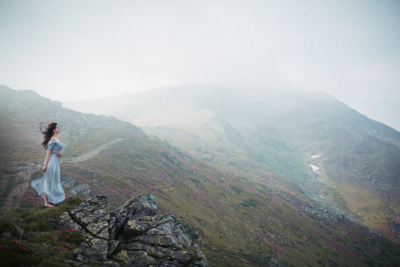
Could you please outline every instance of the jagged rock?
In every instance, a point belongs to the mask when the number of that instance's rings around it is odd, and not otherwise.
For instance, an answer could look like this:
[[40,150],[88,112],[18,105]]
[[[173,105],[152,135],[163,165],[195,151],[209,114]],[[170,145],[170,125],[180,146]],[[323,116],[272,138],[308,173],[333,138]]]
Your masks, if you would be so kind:
[[69,193],[73,196],[75,196],[77,193],[75,189],[73,188],[69,190]]
[[94,172],[90,171],[89,170],[88,175],[92,178],[90,179],[95,179],[96,178],[96,174]]
[[15,226],[16,228],[20,239],[22,239],[24,235],[24,230],[16,225]]
[[75,186],[77,182],[76,182],[75,178],[71,177],[68,177],[62,180],[61,181],[62,186],[69,188],[73,187]]
[[111,240],[109,241],[108,242],[108,246],[107,257],[109,257],[113,254],[119,243],[119,241],[115,240]]
[[191,162],[191,160],[187,154],[181,151],[178,151],[178,153],[181,157],[182,155],[183,160],[187,162]]
[[74,258],[75,257],[77,257],[82,254],[82,248],[81,247],[76,249],[73,251]]
[[77,191],[75,192],[77,193],[81,193],[87,196],[89,196],[90,192],[91,192],[89,188],[89,185],[86,183],[81,183],[83,184],[79,184],[73,187],[73,190]]
[[111,212],[111,219],[110,219],[113,223],[113,227],[111,227],[109,231],[110,235],[110,240],[119,240],[119,236],[124,229],[125,225],[128,219],[135,218],[142,216],[154,216],[158,210],[158,206],[156,204],[155,199],[153,195],[145,194],[141,194],[136,197],[130,200],[125,203],[120,207]]
[[74,266],[78,266],[89,267],[88,265],[85,265],[80,262],[71,260],[64,260],[64,262],[70,265]]
[[82,245],[83,250],[87,251],[88,256],[90,259],[99,260],[107,260],[108,241],[103,239],[98,238],[94,238],[90,239],[90,238],[84,241]]
[[164,152],[163,153],[164,157],[166,157],[169,161],[175,165],[178,165],[179,161],[178,160],[175,156],[170,153],[166,151]]
[[[277,265],[277,260],[273,258],[270,258],[268,262],[267,263],[266,267],[285,267],[285,264],[283,264]],[[262,263],[265,263],[265,260],[262,260]],[[264,259],[264,254],[263,257]]]
[[[183,152],[177,147],[173,145],[171,145],[168,141],[164,140],[164,142],[166,145],[168,147],[173,151],[178,153],[183,159],[184,161],[188,162],[192,161],[191,160],[187,154]],[[176,165],[175,162],[174,164]]]
[[74,255],[80,256],[83,249],[87,254],[89,259],[102,265],[113,266],[173,266],[204,267],[208,266],[205,256],[202,251],[203,247],[198,230],[184,225],[174,214],[162,215],[156,215],[158,208],[154,196],[150,194],[140,194],[112,212],[108,213],[108,200],[106,195],[95,196],[89,199],[70,212],[64,212],[61,217],[60,227],[73,229],[82,233],[87,238],[82,244],[82,250],[74,250]]
[[78,255],[76,259],[81,262],[83,263],[87,263],[88,261],[88,259],[81,255]]
[[61,180],[62,185],[68,188],[68,187],[72,187],[73,188],[69,189],[69,193],[74,196],[80,193],[88,197],[91,191],[88,184],[86,183],[84,183],[76,185],[76,181],[73,177],[69,177]]

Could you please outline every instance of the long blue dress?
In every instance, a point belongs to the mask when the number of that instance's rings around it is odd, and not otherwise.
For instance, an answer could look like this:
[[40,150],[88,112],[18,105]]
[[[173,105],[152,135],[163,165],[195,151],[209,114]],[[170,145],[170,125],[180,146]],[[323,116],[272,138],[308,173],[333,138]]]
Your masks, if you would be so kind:
[[61,149],[63,148],[63,144],[50,140],[47,146],[47,150],[51,150],[50,158],[49,158],[45,174],[41,177],[32,181],[31,186],[36,190],[38,195],[44,200],[44,192],[48,198],[48,202],[53,205],[56,205],[60,203],[65,200],[65,194],[62,185],[60,181],[60,158],[54,153],[60,153]]

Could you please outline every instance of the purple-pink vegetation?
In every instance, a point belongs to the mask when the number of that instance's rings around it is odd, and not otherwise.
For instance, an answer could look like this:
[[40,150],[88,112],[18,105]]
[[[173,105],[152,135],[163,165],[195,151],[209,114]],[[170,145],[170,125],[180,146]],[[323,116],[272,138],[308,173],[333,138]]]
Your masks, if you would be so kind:
[[126,189],[122,190],[128,194],[134,194],[134,192],[128,189]]
[[293,192],[285,187],[284,187],[280,185],[278,186],[284,191],[289,193],[293,196],[297,195],[296,194],[296,193]]
[[253,193],[257,193],[255,194],[261,195],[260,192],[255,189],[251,187],[246,185],[242,185],[243,187],[244,188]]
[[164,197],[165,198],[169,199],[167,196],[161,193],[158,193],[158,195],[160,195]]
[[193,166],[189,164],[183,160],[175,153],[173,152],[170,153],[173,154],[178,160],[179,161],[191,170],[199,170],[199,168],[195,166]]
[[279,204],[282,205],[282,202],[279,201],[274,197],[273,196],[273,200]]
[[346,252],[349,255],[354,258],[355,258],[355,253],[351,251],[345,247],[337,243],[336,242],[329,239],[327,240],[326,240],[328,244],[332,246],[342,250]]
[[215,208],[216,206],[216,204],[212,202],[209,202],[208,205]]

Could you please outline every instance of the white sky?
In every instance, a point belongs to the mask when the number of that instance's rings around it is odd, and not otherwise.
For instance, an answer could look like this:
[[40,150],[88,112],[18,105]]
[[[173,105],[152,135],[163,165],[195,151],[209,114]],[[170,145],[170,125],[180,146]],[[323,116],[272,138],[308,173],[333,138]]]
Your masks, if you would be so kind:
[[51,99],[63,102],[72,102],[88,99],[142,91],[157,87],[197,82],[239,83],[247,86],[265,84],[283,83],[305,88],[317,89],[327,92],[367,116],[400,130],[400,1],[375,0],[327,1],[322,0],[306,1],[235,0],[215,1],[198,0],[142,1],[81,1],[71,0],[65,1],[41,0],[34,1],[0,0],[0,83],[15,89],[29,89]]

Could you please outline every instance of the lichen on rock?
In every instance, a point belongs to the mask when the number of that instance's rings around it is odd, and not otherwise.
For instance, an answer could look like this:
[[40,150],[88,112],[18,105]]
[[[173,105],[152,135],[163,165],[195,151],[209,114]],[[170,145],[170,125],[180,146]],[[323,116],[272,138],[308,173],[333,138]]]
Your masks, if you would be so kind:
[[173,266],[204,267],[208,266],[205,256],[202,250],[202,244],[200,236],[197,230],[185,225],[173,214],[163,215],[156,215],[158,208],[154,196],[150,194],[141,194],[129,200],[120,207],[111,212],[108,211],[108,200],[106,195],[97,195],[87,200],[72,211],[63,213],[60,222],[60,227],[73,229],[82,233],[87,238],[80,246],[86,253],[91,261],[103,263],[112,263],[116,266]]

